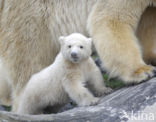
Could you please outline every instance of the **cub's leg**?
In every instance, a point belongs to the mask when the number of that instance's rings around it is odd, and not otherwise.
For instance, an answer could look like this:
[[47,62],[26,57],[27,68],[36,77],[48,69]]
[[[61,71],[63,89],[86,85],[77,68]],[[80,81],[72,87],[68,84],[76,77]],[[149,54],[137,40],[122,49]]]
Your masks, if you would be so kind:
[[[41,99],[41,97],[40,99],[41,95],[36,93],[36,89],[34,94],[33,91],[27,91],[27,93],[24,93],[22,97],[21,95],[21,97],[17,111],[18,114],[42,114],[43,112],[43,108],[46,106],[43,106],[47,104],[43,102],[46,101]],[[39,91],[38,92],[39,94]]]
[[68,77],[64,79],[62,83],[63,83],[63,86],[65,90],[68,94],[70,98],[76,102],[79,106],[87,106],[96,104],[98,102],[99,98],[94,97],[88,90],[84,85],[81,78],[78,75],[78,77],[74,75],[70,76],[66,76]]
[[[139,44],[138,45],[138,40],[135,35],[135,31],[140,17],[146,7],[147,7],[149,3],[147,0],[146,2],[142,1],[128,1],[120,0],[116,1],[112,0],[100,0],[95,7],[92,12],[88,20],[88,28],[90,31],[90,33],[93,38],[96,49],[102,61],[104,66],[109,72],[112,77],[114,77],[119,76],[126,84],[133,83],[138,83],[142,81],[147,79],[150,75],[151,78],[154,74],[153,72],[154,68],[151,66],[145,64],[142,58],[141,50]],[[137,8],[137,12],[136,9],[130,9],[129,11],[129,8]]]
[[41,100],[38,101],[37,96],[33,95],[25,95],[25,93],[23,98],[23,96],[21,97],[17,111],[18,114],[40,114],[43,112],[41,110],[42,106],[40,106],[44,104],[42,103],[41,105]]
[[99,69],[92,60],[91,63],[92,61],[92,69],[90,69],[89,79],[88,83],[89,85],[92,89],[95,94],[95,95],[100,96],[101,95],[110,93],[112,90],[112,89],[105,86],[103,78],[101,73]]
[[[44,109],[45,105],[47,105],[46,100],[48,99],[44,98],[47,96],[45,95],[44,95],[42,87],[39,86],[41,85],[31,83],[29,84],[28,84],[23,93],[21,97],[20,98],[19,105],[17,111],[18,114],[41,114],[43,111],[43,107]],[[41,89],[38,89],[39,88]]]
[[154,7],[148,7],[142,16],[142,17],[139,24],[137,31],[137,35],[139,39],[140,43],[142,47],[143,53],[143,57],[146,63],[151,64],[156,66],[156,8]]

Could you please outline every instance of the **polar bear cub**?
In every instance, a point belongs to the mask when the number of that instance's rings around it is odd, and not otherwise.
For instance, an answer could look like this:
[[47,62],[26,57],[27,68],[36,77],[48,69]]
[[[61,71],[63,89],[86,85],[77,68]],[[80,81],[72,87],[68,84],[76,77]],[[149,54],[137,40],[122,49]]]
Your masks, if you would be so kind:
[[94,93],[101,94],[107,93],[111,91],[111,89],[106,87],[105,87],[103,79],[101,73],[99,69],[96,65],[93,60],[90,56],[91,54],[91,50],[92,42],[91,38],[87,38],[84,36],[78,33],[74,33],[66,37],[60,37],[59,39],[61,46],[61,50],[59,54],[57,56],[53,64],[39,72],[39,73],[33,75],[27,85],[25,89],[19,105],[18,112],[20,114],[37,114],[42,113],[43,108],[47,106],[64,105],[68,102],[70,98],[78,104],[78,106],[85,106],[92,105],[97,103],[99,99],[98,97],[94,97],[91,93],[85,86],[85,84],[86,84],[91,87],[94,92]]

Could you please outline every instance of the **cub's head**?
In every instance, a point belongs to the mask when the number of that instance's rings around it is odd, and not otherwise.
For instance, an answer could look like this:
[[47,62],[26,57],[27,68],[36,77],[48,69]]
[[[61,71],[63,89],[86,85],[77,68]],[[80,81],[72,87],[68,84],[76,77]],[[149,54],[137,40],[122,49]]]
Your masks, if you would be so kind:
[[63,36],[62,35],[59,39],[61,46],[61,53],[63,54],[64,58],[74,63],[78,63],[89,58],[91,54],[92,40],[91,38],[87,38],[81,34],[77,33],[74,33],[70,35],[65,37]]

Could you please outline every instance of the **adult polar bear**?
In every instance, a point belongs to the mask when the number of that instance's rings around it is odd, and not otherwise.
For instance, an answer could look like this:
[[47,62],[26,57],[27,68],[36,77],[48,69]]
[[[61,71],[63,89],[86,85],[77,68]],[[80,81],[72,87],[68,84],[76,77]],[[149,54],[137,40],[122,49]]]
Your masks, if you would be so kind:
[[[155,0],[133,0],[99,0],[96,7],[92,9],[95,4],[96,4],[97,0],[0,0],[0,53],[3,64],[3,67],[5,67],[11,83],[11,87],[5,84],[6,88],[0,89],[0,92],[6,91],[4,89],[10,88],[12,91],[11,97],[12,99],[13,111],[16,111],[18,106],[18,102],[23,89],[29,79],[31,75],[37,72],[48,65],[51,64],[59,50],[58,36],[63,35],[67,35],[73,32],[83,33],[84,35],[88,35],[86,28],[88,16],[93,9],[92,15],[96,12],[97,14],[94,22],[94,17],[90,15],[89,25],[89,29],[94,40],[95,45],[105,67],[111,72],[126,81],[133,82],[133,80],[138,81],[146,79],[145,74],[152,72],[152,68],[146,65],[142,68],[143,61],[141,57],[141,52],[137,43],[137,39],[134,33],[137,27],[140,17],[148,5],[153,4]],[[116,45],[113,44],[121,45],[125,45],[127,48],[117,48],[116,50],[112,50]],[[143,29],[139,29],[142,30],[138,32],[139,38],[146,37],[146,34],[142,34]],[[149,14],[156,15],[155,9],[153,10],[149,10]],[[153,31],[156,29],[153,25],[150,30],[154,37],[155,36]],[[135,57],[131,49],[131,48],[136,47],[136,52]],[[147,16],[143,16],[143,20],[149,17],[148,16],[148,12],[144,12]],[[107,40],[113,45],[107,45],[105,39],[109,39]],[[0,80],[0,84],[4,84],[5,80]],[[99,38],[103,33],[105,38]],[[104,16],[102,20],[97,16]],[[104,24],[107,22],[111,22],[114,24]],[[107,17],[102,13],[108,13]],[[4,92],[3,97],[8,96]],[[153,43],[153,39],[148,38],[148,42],[151,39]],[[153,15],[151,19],[156,19]],[[94,34],[94,29],[98,30]],[[118,52],[123,52],[119,56]],[[117,42],[121,39],[122,43]],[[99,28],[97,26],[98,23],[100,23]],[[148,20],[147,24],[150,22]],[[143,24],[145,28],[146,25]],[[128,44],[125,42],[130,42]],[[109,30],[109,32],[105,30]],[[109,46],[109,48],[105,47]],[[128,54],[128,58],[126,57]],[[135,70],[138,68],[139,70]],[[152,59],[153,57],[149,58]],[[128,75],[133,74],[135,75]]]

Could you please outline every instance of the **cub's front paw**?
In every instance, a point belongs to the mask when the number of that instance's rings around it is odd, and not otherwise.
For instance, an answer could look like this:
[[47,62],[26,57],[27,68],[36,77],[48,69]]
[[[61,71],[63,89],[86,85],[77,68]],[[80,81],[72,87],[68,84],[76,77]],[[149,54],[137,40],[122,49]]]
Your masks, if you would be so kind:
[[113,90],[111,88],[107,87],[102,87],[104,88],[98,89],[99,90],[95,92],[95,96],[99,96],[97,97],[111,93]]
[[108,87],[107,87],[105,88],[104,88],[102,93],[104,94],[108,94],[114,91],[110,88]]
[[96,105],[100,99],[101,98],[95,97],[91,98],[86,98],[83,100],[82,101],[82,102],[77,105],[81,106],[85,106]]

